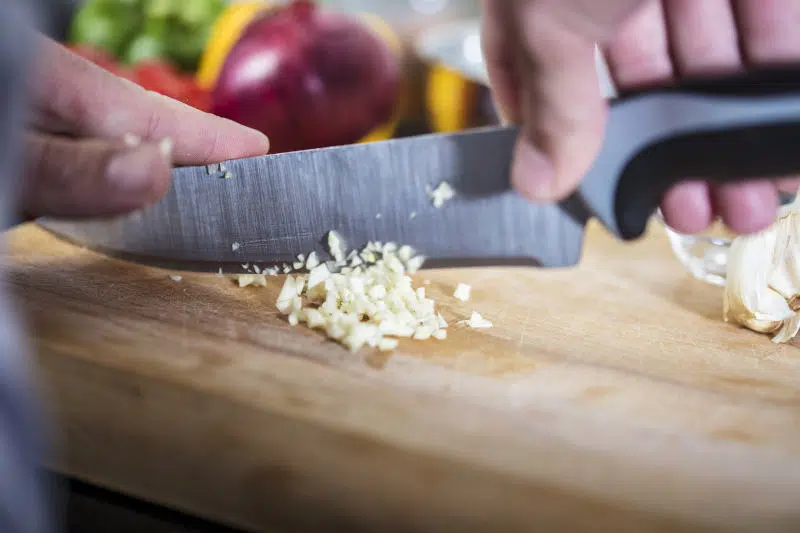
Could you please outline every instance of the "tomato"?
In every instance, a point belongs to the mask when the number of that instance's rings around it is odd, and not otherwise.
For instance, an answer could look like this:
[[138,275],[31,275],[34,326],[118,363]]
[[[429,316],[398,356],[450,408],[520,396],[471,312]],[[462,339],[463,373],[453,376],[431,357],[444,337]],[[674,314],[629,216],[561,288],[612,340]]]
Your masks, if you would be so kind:
[[67,47],[72,51],[101,67],[119,76],[129,80],[149,90],[183,102],[191,106],[204,111],[209,111],[211,107],[211,96],[210,91],[201,88],[192,75],[184,75],[170,64],[160,60],[150,59],[139,62],[131,68],[127,68],[115,62],[111,56],[99,48],[88,45],[74,45]]
[[112,56],[99,47],[83,44],[66,46],[70,51],[115,74],[120,75],[124,69],[114,60]]
[[133,70],[134,80],[144,88],[172,98],[180,100],[184,90],[185,84],[180,74],[168,64],[157,60],[145,60],[134,65]]
[[210,112],[211,106],[211,92],[199,86],[199,84],[191,77],[186,77],[184,81],[185,83],[184,94],[181,100],[185,103],[195,108],[203,111]]
[[145,88],[183,102],[191,106],[207,112],[211,106],[211,99],[210,92],[199,87],[193,76],[184,75],[169,64],[159,60],[144,60],[133,67],[134,81]]
[[159,60],[144,60],[133,67],[134,81],[145,88],[183,102],[198,109],[206,111],[210,109],[211,105],[210,92],[200,88],[192,76],[184,75],[169,64]]

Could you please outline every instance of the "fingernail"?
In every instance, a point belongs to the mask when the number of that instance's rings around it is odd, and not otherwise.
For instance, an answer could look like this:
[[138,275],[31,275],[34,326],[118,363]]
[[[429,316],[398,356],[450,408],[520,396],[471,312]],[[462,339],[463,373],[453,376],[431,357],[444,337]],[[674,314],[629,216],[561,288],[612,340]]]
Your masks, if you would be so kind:
[[131,133],[126,133],[123,138],[123,141],[126,146],[133,147],[139,146],[143,140],[139,136]]
[[167,162],[172,163],[173,141],[169,138],[164,138],[159,142],[158,147],[160,152]]
[[262,132],[258,130],[251,128],[247,128],[252,134],[256,135],[261,138],[265,153],[268,152],[270,148],[270,140],[268,136]]
[[225,119],[232,123],[243,133],[245,132],[249,135],[260,138],[261,142],[263,146],[263,152],[266,153],[269,151],[271,144],[269,137],[263,132],[251,127],[242,125],[238,123]]
[[148,192],[153,184],[153,177],[151,173],[154,161],[159,157],[161,150],[149,145],[144,145],[121,152],[113,156],[107,168],[106,177],[107,182],[116,190],[124,193],[133,195]]
[[527,142],[520,142],[517,147],[512,168],[512,176],[513,184],[520,193],[531,201],[546,201],[551,199],[555,181],[555,170],[547,157]]

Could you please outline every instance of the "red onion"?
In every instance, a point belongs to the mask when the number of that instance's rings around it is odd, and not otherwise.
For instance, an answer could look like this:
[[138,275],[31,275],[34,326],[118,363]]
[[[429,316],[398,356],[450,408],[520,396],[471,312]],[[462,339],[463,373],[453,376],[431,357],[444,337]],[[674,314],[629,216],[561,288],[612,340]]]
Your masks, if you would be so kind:
[[271,138],[272,153],[355,143],[391,118],[396,108],[400,82],[400,60],[385,40],[358,18],[318,8],[313,1],[297,0],[285,6],[266,11],[247,27],[225,61],[212,96],[212,112],[263,132]]

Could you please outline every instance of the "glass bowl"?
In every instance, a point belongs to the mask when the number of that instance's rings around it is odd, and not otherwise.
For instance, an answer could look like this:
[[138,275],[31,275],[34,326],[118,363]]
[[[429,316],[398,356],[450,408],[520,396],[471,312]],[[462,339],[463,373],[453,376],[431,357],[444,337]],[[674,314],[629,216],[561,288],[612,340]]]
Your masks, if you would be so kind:
[[[717,286],[724,287],[726,282],[728,252],[735,235],[725,228],[721,221],[717,221],[708,231],[695,235],[688,235],[677,232],[668,226],[659,209],[655,216],[664,228],[674,255],[684,268],[696,279]],[[782,193],[780,199],[781,207],[785,208],[795,200],[795,194]]]

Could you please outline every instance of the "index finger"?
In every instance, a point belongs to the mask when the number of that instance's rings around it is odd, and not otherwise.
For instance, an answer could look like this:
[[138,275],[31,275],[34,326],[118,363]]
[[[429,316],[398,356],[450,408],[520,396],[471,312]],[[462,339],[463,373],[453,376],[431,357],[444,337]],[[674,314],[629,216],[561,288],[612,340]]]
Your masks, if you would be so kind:
[[47,129],[78,136],[116,138],[131,134],[145,139],[156,140],[167,137],[174,141],[174,163],[181,165],[198,165],[214,163],[225,160],[266,154],[269,149],[269,140],[264,134],[231,121],[200,111],[178,101],[146,90],[95,65],[48,38],[42,37],[39,42],[37,76],[33,81],[32,92],[36,121]]

